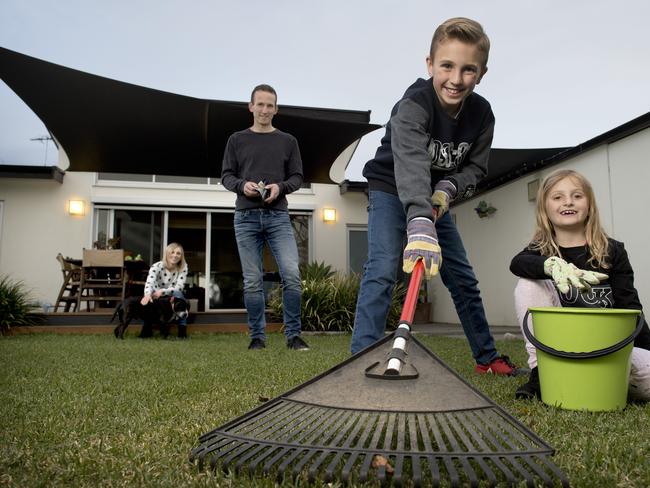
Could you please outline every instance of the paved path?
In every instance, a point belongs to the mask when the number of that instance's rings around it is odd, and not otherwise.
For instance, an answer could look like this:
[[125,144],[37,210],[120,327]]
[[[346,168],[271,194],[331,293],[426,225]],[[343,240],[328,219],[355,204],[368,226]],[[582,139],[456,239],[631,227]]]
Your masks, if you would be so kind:
[[[464,337],[464,333],[460,324],[430,323],[418,324],[413,325],[412,331],[416,334],[439,335],[454,337]],[[493,325],[489,327],[495,339],[499,340],[512,338],[523,339],[523,336],[519,327],[517,326],[501,326]]]

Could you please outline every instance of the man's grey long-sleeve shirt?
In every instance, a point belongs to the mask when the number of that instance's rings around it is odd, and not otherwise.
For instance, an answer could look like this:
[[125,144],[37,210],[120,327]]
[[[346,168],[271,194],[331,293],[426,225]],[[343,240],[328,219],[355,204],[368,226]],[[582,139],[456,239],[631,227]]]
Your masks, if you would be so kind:
[[[224,153],[221,178],[223,186],[237,194],[236,205],[236,210],[259,208],[265,208],[277,210],[288,210],[286,195],[295,191],[301,187],[303,180],[302,163],[297,140],[291,135],[276,129],[271,132],[260,133],[253,131],[249,128],[232,134],[228,140]],[[280,194],[276,200],[266,205],[261,196],[252,198],[248,197],[244,194],[244,185],[248,181],[279,184]]]

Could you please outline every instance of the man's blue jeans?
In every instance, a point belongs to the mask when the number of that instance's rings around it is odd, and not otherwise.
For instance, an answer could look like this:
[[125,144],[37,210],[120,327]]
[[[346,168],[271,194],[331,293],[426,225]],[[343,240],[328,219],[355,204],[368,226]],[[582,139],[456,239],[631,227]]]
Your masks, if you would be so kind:
[[[402,257],[406,232],[406,215],[398,196],[380,191],[371,191],[369,195],[368,218],[368,259],[365,265],[357,304],[351,348],[353,355],[383,337],[392,295]],[[442,253],[442,265],[439,272],[443,282],[450,292],[475,361],[480,364],[488,364],[498,356],[485,314],[477,280],[467,257],[462,240],[448,212],[435,224]]]
[[277,263],[282,282],[282,291],[284,322],[284,332],[287,339],[300,335],[301,323],[301,282],[299,270],[299,259],[295,239],[288,212],[268,209],[235,210],[234,223],[236,239],[243,273],[244,287],[244,301],[248,314],[248,323],[251,339],[265,340],[265,301],[263,285],[263,244],[267,242]]

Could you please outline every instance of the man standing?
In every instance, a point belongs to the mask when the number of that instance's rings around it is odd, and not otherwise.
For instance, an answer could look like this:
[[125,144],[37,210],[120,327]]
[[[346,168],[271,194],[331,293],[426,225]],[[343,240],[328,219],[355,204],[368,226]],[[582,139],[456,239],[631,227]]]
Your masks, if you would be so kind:
[[302,164],[297,140],[292,136],[273,127],[272,122],[274,115],[278,112],[276,91],[269,85],[258,85],[253,90],[248,108],[253,115],[253,126],[231,135],[226,146],[222,167],[222,184],[229,190],[237,194],[234,220],[235,232],[244,280],[244,300],[248,315],[248,323],[251,340],[249,349],[264,349],[266,340],[265,331],[265,302],[263,286],[263,243],[268,243],[277,263],[282,281],[284,328],[288,348],[296,350],[309,350],[308,346],[300,336],[301,328],[301,284],[298,252],[289,216],[286,195],[299,189],[303,181]]

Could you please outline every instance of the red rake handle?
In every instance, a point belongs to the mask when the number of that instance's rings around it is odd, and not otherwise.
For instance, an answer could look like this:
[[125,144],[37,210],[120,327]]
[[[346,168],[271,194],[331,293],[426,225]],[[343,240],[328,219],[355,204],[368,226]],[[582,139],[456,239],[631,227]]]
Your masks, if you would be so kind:
[[[408,287],[400,319],[400,323],[405,321],[412,324],[418,297],[424,273],[424,264],[422,259],[419,259],[415,264]],[[437,219],[437,209],[433,207],[432,212],[434,226]]]
[[406,322],[412,324],[420,288],[424,273],[424,264],[421,258],[415,264],[409,283],[400,318],[400,322]]
[[393,378],[391,379],[400,378],[400,373],[405,360],[406,355],[405,350],[406,344],[410,336],[410,332],[420,287],[424,272],[424,264],[420,258],[415,264],[409,283],[400,318],[400,324],[396,332],[391,351],[388,357],[388,363],[385,371],[382,377]]

